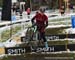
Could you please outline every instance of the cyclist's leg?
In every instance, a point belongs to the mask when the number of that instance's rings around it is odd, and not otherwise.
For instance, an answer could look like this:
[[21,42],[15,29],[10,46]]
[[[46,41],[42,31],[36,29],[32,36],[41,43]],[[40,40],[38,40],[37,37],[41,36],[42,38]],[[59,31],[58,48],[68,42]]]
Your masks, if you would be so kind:
[[45,32],[40,32],[41,37],[44,41],[45,47],[48,48],[48,45],[47,40],[45,36]]

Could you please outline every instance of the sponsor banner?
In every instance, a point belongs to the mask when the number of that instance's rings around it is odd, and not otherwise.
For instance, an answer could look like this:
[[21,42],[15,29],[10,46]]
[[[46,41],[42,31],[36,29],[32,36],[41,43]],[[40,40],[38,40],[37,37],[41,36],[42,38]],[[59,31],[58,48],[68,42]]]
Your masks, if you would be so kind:
[[5,54],[24,54],[28,52],[31,52],[31,48],[29,47],[8,47],[10,48],[5,48]]
[[75,44],[69,44],[68,47],[69,50],[70,48],[70,51],[75,51]]
[[53,52],[66,51],[68,49],[71,51],[75,51],[75,47],[74,49],[75,45],[75,44],[69,44],[71,45],[67,45],[67,49],[65,45],[53,45],[48,47],[50,48],[45,48],[44,46],[34,47],[29,48],[31,47],[17,47],[5,48],[5,54],[23,54],[33,52],[38,52],[36,53],[41,52]]
[[48,46],[50,47],[46,48],[42,46],[37,47],[35,51],[35,48],[32,48],[32,52],[51,52],[62,51],[66,51],[65,46],[66,45],[51,45],[53,46]]
[[39,51],[48,52],[53,52],[66,51],[68,49],[71,51],[75,51],[75,44],[70,44],[68,45],[52,45],[48,47],[50,48],[46,49],[45,47],[38,47],[36,51],[39,52]]
[[[75,34],[60,34],[56,35],[46,35],[46,38],[49,40],[62,39],[69,38],[73,38],[71,39],[75,38]],[[21,38],[21,42],[24,42],[29,39],[25,39],[27,38],[24,36],[22,37]]]
[[56,35],[46,35],[46,38],[50,40],[61,39],[70,38],[74,39],[72,38],[75,38],[75,34],[60,34]]

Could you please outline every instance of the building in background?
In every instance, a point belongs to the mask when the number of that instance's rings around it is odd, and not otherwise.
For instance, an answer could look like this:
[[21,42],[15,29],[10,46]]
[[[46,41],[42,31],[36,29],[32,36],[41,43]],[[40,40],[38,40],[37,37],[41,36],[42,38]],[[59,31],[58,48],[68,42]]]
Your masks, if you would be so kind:
[[[19,2],[25,2],[26,4],[25,5],[25,9],[26,11],[29,6],[31,9],[32,10],[36,10],[41,6],[48,6],[49,9],[56,9],[61,8],[62,5],[64,5],[66,9],[66,2],[67,0],[11,0],[14,2],[18,1]],[[75,0],[69,0],[71,2],[69,4],[73,6],[75,6]],[[0,0],[0,6],[2,6],[2,1],[4,0]]]
[[[23,1],[27,2],[26,3],[25,8],[26,6],[26,10],[28,6],[29,7],[33,10],[37,10],[40,6],[46,6],[50,9],[58,9],[62,7],[63,6],[64,6],[66,10],[67,6],[68,8],[67,3],[68,0],[22,0]],[[75,0],[69,0],[70,2],[68,3],[71,5],[75,5]]]

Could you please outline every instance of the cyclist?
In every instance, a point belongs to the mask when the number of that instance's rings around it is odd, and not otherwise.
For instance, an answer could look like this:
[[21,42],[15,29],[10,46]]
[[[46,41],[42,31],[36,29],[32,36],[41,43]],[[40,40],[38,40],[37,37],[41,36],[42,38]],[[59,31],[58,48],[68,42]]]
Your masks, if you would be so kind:
[[40,11],[37,11],[35,16],[31,19],[32,25],[36,24],[35,23],[36,20],[37,30],[38,31],[40,35],[40,39],[39,40],[43,39],[44,43],[46,48],[48,48],[47,39],[45,37],[45,29],[48,25],[48,17],[44,14],[45,10],[41,8],[41,9],[38,10]]

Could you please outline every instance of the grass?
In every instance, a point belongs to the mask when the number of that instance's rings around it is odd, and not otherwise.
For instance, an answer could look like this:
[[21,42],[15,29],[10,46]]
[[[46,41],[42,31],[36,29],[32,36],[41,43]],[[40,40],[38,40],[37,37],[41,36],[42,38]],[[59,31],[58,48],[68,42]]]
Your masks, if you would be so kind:
[[20,26],[16,26],[14,29],[12,26],[11,30],[6,30],[1,33],[1,38],[0,42],[3,42],[9,39],[11,36],[12,35],[16,34],[20,29],[21,31],[21,27]]
[[[11,33],[13,35],[17,33],[17,32],[21,30],[21,27],[20,26],[16,26],[15,28],[12,27],[11,29],[13,30],[6,30],[2,32],[1,36],[1,40],[0,41],[3,42],[7,40],[11,37]],[[64,28],[62,27],[60,28],[54,28],[46,29],[46,35],[55,34],[65,34],[63,32],[65,28],[66,30],[65,26]],[[68,27],[67,26],[67,28],[68,28]]]
[[46,35],[55,34],[55,35],[58,34],[65,34],[64,30],[68,28],[71,28],[69,27],[63,27],[59,28],[54,28],[46,29]]
[[[63,57],[64,58],[64,57],[67,57],[67,59],[66,60],[71,60],[71,59],[69,59],[71,56],[72,60],[74,60],[75,59],[75,54],[74,53],[62,53],[62,54],[57,53],[57,54],[24,54],[24,55],[20,55],[20,56],[7,56],[7,57],[5,57],[2,59],[1,60],[35,60],[36,59],[36,60],[46,60],[46,59],[44,59],[45,57]],[[64,60],[65,60],[65,59]]]
[[70,20],[71,18],[69,16],[68,18],[64,18],[56,19],[49,20],[49,22],[61,21],[66,20]]
[[[48,20],[49,22],[52,22],[52,23],[49,23],[49,25],[61,25],[61,24],[66,25],[67,24],[68,25],[68,24],[71,24],[70,20],[71,20],[71,17],[67,17],[67,18],[61,18],[59,19],[57,18],[57,19],[51,19],[51,20]],[[53,23],[54,22],[54,23]]]

